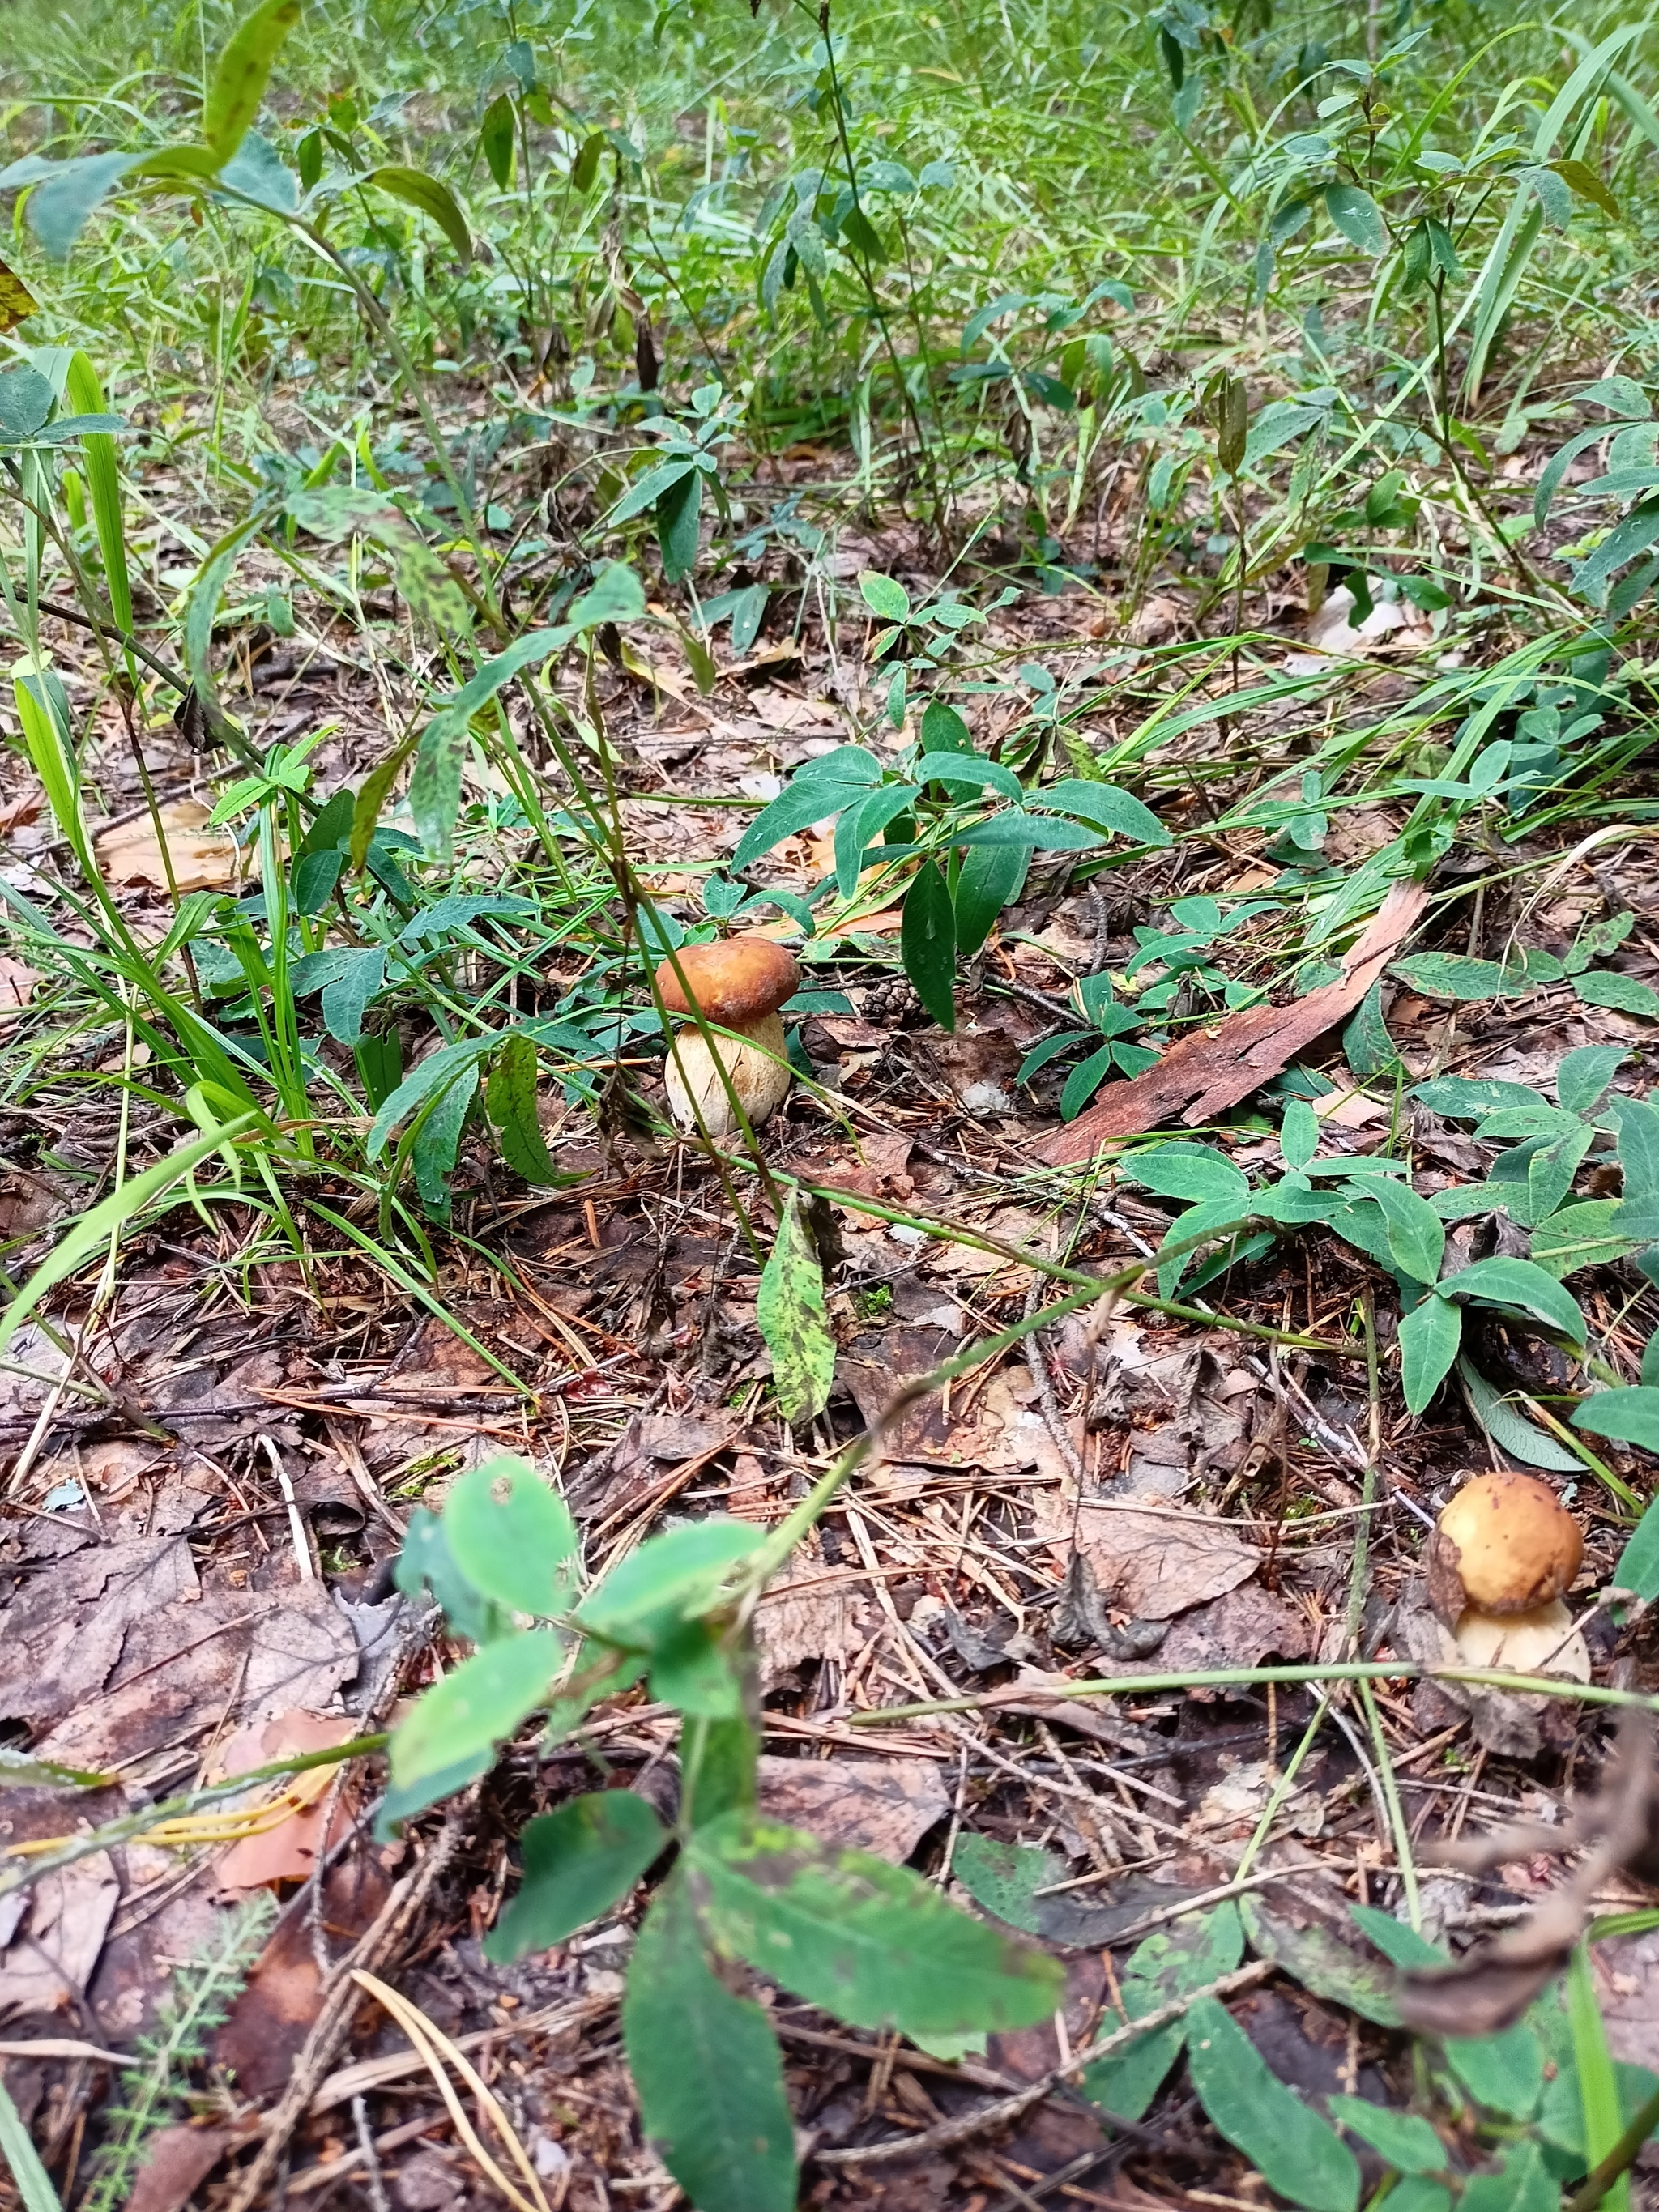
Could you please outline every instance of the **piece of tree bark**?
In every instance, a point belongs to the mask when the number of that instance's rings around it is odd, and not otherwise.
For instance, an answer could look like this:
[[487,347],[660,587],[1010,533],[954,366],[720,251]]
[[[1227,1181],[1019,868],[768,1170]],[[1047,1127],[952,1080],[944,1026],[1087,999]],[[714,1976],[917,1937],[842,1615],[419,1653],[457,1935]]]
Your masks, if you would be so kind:
[[1396,884],[1380,909],[1344,960],[1340,976],[1284,1006],[1261,1005],[1230,1014],[1213,1029],[1196,1029],[1176,1042],[1156,1065],[1132,1080],[1111,1086],[1091,1109],[1033,1148],[1035,1158],[1048,1165],[1068,1165],[1084,1161],[1103,1142],[1150,1130],[1178,1115],[1190,1127],[1210,1121],[1250,1095],[1359,1005],[1409,933],[1426,902],[1427,890],[1418,884]]

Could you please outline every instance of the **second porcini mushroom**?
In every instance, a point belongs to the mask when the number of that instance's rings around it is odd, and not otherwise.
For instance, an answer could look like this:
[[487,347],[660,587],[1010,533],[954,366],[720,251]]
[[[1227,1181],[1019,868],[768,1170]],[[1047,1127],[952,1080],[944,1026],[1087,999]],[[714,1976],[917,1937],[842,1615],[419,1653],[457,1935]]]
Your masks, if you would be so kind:
[[1563,1600],[1578,1570],[1584,1552],[1582,1531],[1548,1485],[1528,1474],[1508,1473],[1480,1475],[1464,1486],[1443,1509],[1427,1550],[1430,1604],[1453,1633],[1462,1658],[1473,1666],[1588,1676],[1588,1655]]
[[680,1027],[672,1040],[665,1076],[668,1103],[675,1123],[686,1131],[702,1125],[714,1137],[729,1133],[739,1126],[721,1069],[751,1126],[758,1126],[780,1105],[792,1081],[780,1008],[799,988],[799,972],[794,959],[775,941],[753,935],[682,947],[672,960],[665,960],[656,971],[656,988],[669,1014],[700,1013],[709,1024],[734,1035],[709,1042],[695,1025]]

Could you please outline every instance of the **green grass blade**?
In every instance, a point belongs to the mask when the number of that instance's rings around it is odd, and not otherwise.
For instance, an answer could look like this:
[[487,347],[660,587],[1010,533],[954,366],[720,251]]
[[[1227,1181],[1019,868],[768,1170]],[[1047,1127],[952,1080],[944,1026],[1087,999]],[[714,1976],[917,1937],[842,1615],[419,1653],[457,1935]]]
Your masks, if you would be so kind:
[[0,2149],[17,2187],[25,2212],[62,2212],[62,2204],[49,2175],[36,2150],[21,2116],[3,2082],[0,2082]]
[[21,1322],[56,1284],[74,1273],[84,1261],[207,1158],[249,1127],[257,1116],[249,1114],[180,1147],[122,1186],[79,1218],[63,1235],[53,1250],[0,1315],[0,1352],[3,1351]]

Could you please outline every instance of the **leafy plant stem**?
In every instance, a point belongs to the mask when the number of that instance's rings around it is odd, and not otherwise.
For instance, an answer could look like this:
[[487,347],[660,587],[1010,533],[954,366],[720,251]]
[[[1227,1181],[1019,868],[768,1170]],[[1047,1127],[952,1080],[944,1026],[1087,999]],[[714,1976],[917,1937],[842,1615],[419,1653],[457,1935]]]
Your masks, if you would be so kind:
[[[918,465],[924,475],[936,528],[942,523],[933,456],[892,336],[890,327],[871,271],[861,252],[849,252],[860,276],[895,374],[899,397],[916,441]],[[854,210],[862,214],[856,167],[847,125],[846,111],[831,33],[832,0],[823,0],[815,12],[805,0],[796,2],[817,25],[823,46],[836,135]]]
[[[1522,1674],[1499,1670],[1392,1659],[1375,1662],[1355,1661],[1273,1668],[1218,1669],[1071,1681],[1053,1686],[1044,1694],[1062,1697],[1149,1695],[1197,1687],[1303,1686],[1350,1681],[1443,1680],[1659,1715],[1659,1696],[1611,1686],[1583,1684],[1565,1678]],[[955,1699],[922,1701],[848,1714],[846,1724],[855,1728],[992,1708],[1007,1693],[993,1691]]]

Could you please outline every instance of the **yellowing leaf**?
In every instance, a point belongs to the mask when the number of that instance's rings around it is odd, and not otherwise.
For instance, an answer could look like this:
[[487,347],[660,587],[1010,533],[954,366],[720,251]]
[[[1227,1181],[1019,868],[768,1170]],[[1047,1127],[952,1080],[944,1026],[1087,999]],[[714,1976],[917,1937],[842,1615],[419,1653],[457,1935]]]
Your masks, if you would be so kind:
[[39,304],[24,282],[0,259],[0,333],[9,331],[38,310]]

